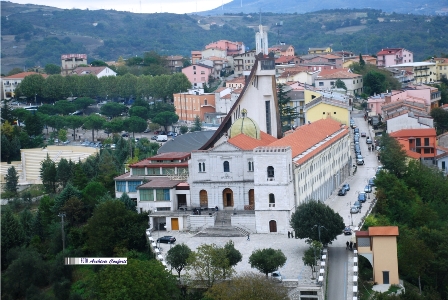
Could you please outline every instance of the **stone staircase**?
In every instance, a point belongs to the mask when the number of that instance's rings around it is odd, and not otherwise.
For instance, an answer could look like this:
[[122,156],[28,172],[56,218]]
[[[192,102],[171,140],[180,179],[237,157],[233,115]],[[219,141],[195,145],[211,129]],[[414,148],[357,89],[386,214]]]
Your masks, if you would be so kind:
[[214,226],[212,227],[205,228],[199,231],[195,236],[198,237],[243,237],[248,235],[247,231],[239,227],[231,226],[231,216],[234,211],[229,209],[227,210],[221,210],[215,213],[217,214]]

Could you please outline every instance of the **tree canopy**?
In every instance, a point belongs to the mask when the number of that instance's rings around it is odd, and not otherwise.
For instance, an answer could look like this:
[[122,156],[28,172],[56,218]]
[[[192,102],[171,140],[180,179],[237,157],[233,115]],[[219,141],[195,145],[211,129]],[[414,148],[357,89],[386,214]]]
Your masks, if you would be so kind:
[[344,222],[342,217],[331,208],[325,204],[319,201],[310,200],[310,201],[300,204],[292,215],[290,223],[291,226],[294,230],[296,237],[303,239],[319,241],[323,244],[327,244],[330,243],[337,238],[344,228]]
[[268,274],[273,272],[277,270],[285,264],[287,259],[286,257],[280,249],[276,250],[271,248],[266,248],[264,249],[259,249],[254,251],[249,258],[249,262],[251,266],[251,268],[255,268],[266,275],[268,278]]
[[183,244],[178,244],[171,248],[167,253],[166,259],[168,264],[178,272],[178,275],[180,279],[180,274],[187,264],[188,257],[189,257],[192,251],[191,250],[188,246],[182,243]]

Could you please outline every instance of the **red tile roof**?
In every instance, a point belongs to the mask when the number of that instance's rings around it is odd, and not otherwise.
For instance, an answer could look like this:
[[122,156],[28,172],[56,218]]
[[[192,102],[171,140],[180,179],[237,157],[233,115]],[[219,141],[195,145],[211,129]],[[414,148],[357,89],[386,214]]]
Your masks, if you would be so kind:
[[398,226],[376,226],[372,227],[369,227],[368,230],[369,236],[397,236],[399,235],[399,231]]
[[282,56],[278,58],[275,61],[275,63],[279,64],[288,63],[292,61],[294,61],[295,57],[293,56]]
[[425,136],[428,137],[432,137],[430,136],[436,137],[436,132],[434,128],[428,128],[426,129],[404,129],[400,130],[390,133],[391,138],[392,137],[398,138],[415,137],[421,137]]
[[396,53],[404,49],[400,48],[386,48],[388,49],[383,49],[376,54],[379,55],[386,55],[390,54],[391,55]]
[[294,158],[326,139],[329,136],[345,128],[339,135],[324,143],[296,162],[296,163],[300,163],[307,159],[309,154],[314,155],[322,150],[349,132],[347,128],[340,123],[331,118],[315,121],[310,124],[306,124],[299,127],[291,134],[268,145],[271,146],[290,146],[292,150],[292,157]]
[[150,181],[144,184],[139,186],[137,189],[144,189],[163,188],[171,188],[175,187],[180,183],[185,181],[183,180],[172,180],[168,177],[152,177],[154,178],[149,178]]
[[331,71],[338,70],[335,72],[323,72],[327,70],[322,70],[318,76],[318,78],[333,79],[339,79],[337,78],[348,79],[353,78],[362,77],[361,75],[348,72],[344,70],[338,69],[332,69],[334,70],[329,70],[327,71]]
[[239,76],[241,77],[237,77],[230,80],[226,81],[226,83],[245,83],[245,79],[246,80],[244,76]]
[[266,146],[277,140],[276,138],[262,131],[260,131],[260,140],[247,136],[244,134],[240,134],[228,140],[229,143],[243,150],[252,150],[257,147],[262,146]]
[[43,76],[45,78],[49,76],[46,74],[42,74],[34,72],[22,72],[20,73],[4,77],[1,78],[4,79],[22,79],[26,77],[27,76],[37,74]]
[[[98,75],[100,73],[108,67],[102,66],[100,67],[78,67],[73,70],[73,73],[75,73],[79,75],[90,74]],[[84,73],[85,72],[87,73]]]

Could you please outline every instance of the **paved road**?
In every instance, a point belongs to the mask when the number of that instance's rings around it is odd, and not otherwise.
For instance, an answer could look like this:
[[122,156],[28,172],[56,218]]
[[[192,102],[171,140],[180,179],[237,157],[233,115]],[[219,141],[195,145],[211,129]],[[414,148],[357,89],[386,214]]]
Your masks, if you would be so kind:
[[[351,190],[344,196],[337,196],[337,190],[324,202],[341,215],[344,219],[345,224],[355,230],[361,221],[362,216],[364,216],[374,197],[374,193],[368,194],[370,198],[363,205],[361,213],[350,215],[350,207],[357,199],[358,192],[363,192],[370,178],[374,177],[378,163],[376,152],[368,152],[368,146],[365,142],[366,138],[362,137],[360,140],[361,151],[366,165],[358,166],[356,174],[348,177],[346,183],[350,184]],[[353,238],[353,236],[345,236],[342,234],[329,246],[329,267],[328,300],[352,299],[352,281],[346,279],[351,279],[352,261],[352,252],[345,250],[345,243]],[[373,132],[364,119],[363,114],[355,111],[352,116],[360,132],[366,132],[369,137],[373,138]],[[353,146],[353,133],[351,133],[351,138]],[[355,155],[352,149],[352,158]]]

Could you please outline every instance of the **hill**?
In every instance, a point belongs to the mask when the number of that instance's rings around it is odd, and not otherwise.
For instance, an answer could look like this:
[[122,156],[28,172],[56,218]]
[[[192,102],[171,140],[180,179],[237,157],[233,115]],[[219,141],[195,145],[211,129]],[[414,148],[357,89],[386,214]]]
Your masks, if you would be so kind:
[[[95,59],[108,60],[116,60],[120,57],[142,56],[144,52],[153,50],[162,55],[171,55],[178,54],[190,57],[191,50],[200,50],[208,43],[221,39],[243,41],[248,48],[254,48],[255,32],[258,28],[259,16],[243,14],[212,16],[164,14],[139,14],[109,10],[99,10],[95,11],[71,9],[67,10],[35,5],[21,5],[2,1],[1,33],[2,37],[2,72],[6,73],[14,67],[32,67],[38,65],[43,66],[48,63],[60,64],[60,55],[66,53],[87,53],[89,62]],[[413,51],[416,61],[448,51],[448,16],[427,16],[400,14],[387,14],[378,10],[361,9],[363,10],[328,10],[303,14],[285,14],[263,13],[262,22],[269,32],[269,40],[271,45],[281,41],[294,45],[297,54],[304,54],[309,47],[332,46],[334,50],[350,50],[356,53],[375,53],[382,48],[391,47],[403,47]]]
[[423,0],[399,0],[395,1],[383,0],[377,0],[373,2],[369,0],[346,1],[342,0],[323,0],[319,1],[309,0],[303,0],[299,1],[295,0],[233,0],[233,1],[211,10],[198,13],[204,15],[214,15],[248,13],[258,13],[261,9],[261,12],[283,13],[286,11],[290,13],[304,13],[330,9],[379,9],[389,13],[396,12],[394,13],[430,15],[443,14],[448,14],[448,0],[442,0],[430,2]]

